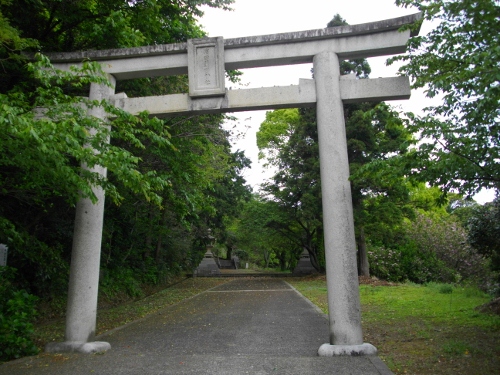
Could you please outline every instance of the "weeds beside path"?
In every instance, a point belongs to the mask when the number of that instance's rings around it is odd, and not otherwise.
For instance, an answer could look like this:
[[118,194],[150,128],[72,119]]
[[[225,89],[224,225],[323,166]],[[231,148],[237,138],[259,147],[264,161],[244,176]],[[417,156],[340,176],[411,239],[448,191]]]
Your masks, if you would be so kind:
[[[441,284],[431,284],[427,286],[408,284],[389,284],[383,285],[361,285],[360,289],[364,340],[378,347],[379,355],[395,374],[439,375],[444,374],[465,375],[478,374],[482,375],[499,373],[500,365],[500,317],[479,312],[474,308],[487,302],[489,297],[472,288],[459,288]],[[286,280],[327,313],[326,283],[323,278]]]
[[[179,302],[221,284],[229,281],[229,279],[211,278],[190,278],[166,288],[156,293],[141,299],[105,309],[99,309],[97,313],[97,336],[108,331],[136,320]],[[64,319],[58,319],[51,322],[35,326],[35,342],[41,351],[47,342],[52,341],[56,342],[64,340]]]

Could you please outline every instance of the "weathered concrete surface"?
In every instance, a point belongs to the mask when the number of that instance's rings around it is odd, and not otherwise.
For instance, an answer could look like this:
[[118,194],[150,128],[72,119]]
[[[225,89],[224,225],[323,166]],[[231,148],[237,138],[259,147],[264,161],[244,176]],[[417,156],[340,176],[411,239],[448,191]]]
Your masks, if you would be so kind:
[[[205,98],[192,100],[188,94],[174,94],[170,95],[130,98],[122,97],[115,100],[114,105],[132,114],[136,115],[145,110],[151,115],[159,118],[177,115],[201,114],[231,112],[274,109],[312,107],[316,104],[316,88],[314,79],[299,79],[299,85],[232,90],[226,91],[225,97],[215,98]],[[352,79],[341,80],[340,85],[341,97],[344,103],[350,103],[366,101],[379,101],[409,99],[411,92],[408,77],[392,77],[390,78],[366,79]]]
[[[225,70],[271,66],[310,63],[315,55],[326,50],[335,51],[342,59],[364,58],[401,53],[405,51],[407,41],[411,34],[409,30],[400,33],[399,28],[405,25],[414,23],[421,18],[420,14],[358,25],[249,37],[224,40]],[[105,72],[115,75],[118,80],[167,75],[187,74],[188,70],[187,43],[108,50],[47,54],[57,68],[64,69],[88,59],[101,62]]]
[[336,345],[363,345],[361,325],[359,290],[356,259],[356,250],[351,192],[349,177],[349,167],[342,100],[340,94],[340,72],[338,56],[332,52],[324,52],[315,56],[313,65],[316,83],[317,97],[317,116],[318,138],[322,197],[325,256],[330,324],[330,337],[329,344]]
[[92,374],[282,374],[292,375],[323,374],[387,375],[391,373],[380,359],[374,356],[356,357],[345,356],[335,357],[318,357],[316,352],[320,344],[328,340],[328,321],[318,309],[283,281],[275,279],[238,279],[225,284],[148,317],[99,337],[111,343],[113,350],[99,355],[67,354],[44,354],[0,365],[0,375],[47,374],[69,375]]
[[219,268],[214,259],[212,252],[209,250],[205,253],[204,257],[197,268],[194,270],[193,277],[204,276],[211,276],[215,277],[220,276],[221,273]]
[[223,37],[216,37],[214,38],[192,39],[187,41],[188,53],[189,96],[194,97],[219,96],[224,96],[225,92],[224,52]]

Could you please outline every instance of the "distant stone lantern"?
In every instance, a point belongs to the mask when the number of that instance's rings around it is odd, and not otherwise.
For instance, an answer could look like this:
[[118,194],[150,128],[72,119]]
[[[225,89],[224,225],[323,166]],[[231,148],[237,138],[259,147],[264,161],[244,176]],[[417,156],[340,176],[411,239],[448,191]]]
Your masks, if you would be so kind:
[[207,241],[205,257],[208,258],[213,258],[213,255],[212,250],[216,241],[216,238],[211,235],[211,230],[210,227],[207,231],[208,233],[207,238],[206,236]]
[[206,252],[203,259],[199,265],[195,270],[193,274],[194,277],[199,276],[220,276],[220,270],[214,259],[213,255],[212,250],[216,241],[215,237],[211,236],[211,229],[208,229],[208,234],[205,238],[207,242],[206,247]]

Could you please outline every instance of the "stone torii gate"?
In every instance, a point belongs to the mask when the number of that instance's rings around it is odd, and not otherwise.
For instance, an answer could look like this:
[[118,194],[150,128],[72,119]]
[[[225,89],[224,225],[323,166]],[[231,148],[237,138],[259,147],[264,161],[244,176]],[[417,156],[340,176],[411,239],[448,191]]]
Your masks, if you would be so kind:
[[[370,344],[363,343],[353,217],[343,107],[343,103],[407,99],[410,95],[409,79],[404,77],[359,80],[354,77],[340,76],[339,60],[363,58],[404,53],[411,32],[398,29],[420,19],[420,14],[359,25],[224,40],[220,37],[190,40],[186,43],[111,50],[48,54],[57,69],[65,69],[89,59],[100,63],[112,86],[92,84],[89,95],[90,100],[106,100],[134,115],[147,110],[151,115],[162,117],[178,115],[215,113],[316,106],[320,162],[329,317],[330,342],[321,346],[318,351],[320,356],[376,354],[376,348]],[[105,351],[111,347],[107,342],[94,342],[95,334],[99,269],[104,203],[104,191],[96,187],[97,204],[82,198],[77,205],[71,264],[65,338],[65,342],[48,344],[46,350],[50,352],[78,351],[83,352]],[[226,90],[224,71],[228,70],[307,63],[313,62],[314,79],[300,79],[298,85],[254,89]],[[125,94],[114,94],[116,80],[188,73],[190,93],[129,99]],[[89,114],[104,119],[107,115],[102,108],[93,108]],[[97,171],[105,176],[106,169],[96,167]]]

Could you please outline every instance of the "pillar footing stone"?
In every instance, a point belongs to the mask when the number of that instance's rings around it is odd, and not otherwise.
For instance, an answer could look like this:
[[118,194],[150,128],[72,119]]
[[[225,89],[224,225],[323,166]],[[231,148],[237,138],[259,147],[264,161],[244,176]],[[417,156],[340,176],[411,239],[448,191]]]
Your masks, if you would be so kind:
[[343,356],[360,356],[377,355],[377,349],[372,345],[368,343],[364,343],[360,345],[332,345],[327,343],[320,346],[318,350],[318,356],[324,357]]
[[74,353],[72,352],[88,354],[104,352],[112,348],[111,347],[110,343],[97,341],[91,342],[70,341],[61,342],[49,343],[45,346],[45,352],[52,353]]

